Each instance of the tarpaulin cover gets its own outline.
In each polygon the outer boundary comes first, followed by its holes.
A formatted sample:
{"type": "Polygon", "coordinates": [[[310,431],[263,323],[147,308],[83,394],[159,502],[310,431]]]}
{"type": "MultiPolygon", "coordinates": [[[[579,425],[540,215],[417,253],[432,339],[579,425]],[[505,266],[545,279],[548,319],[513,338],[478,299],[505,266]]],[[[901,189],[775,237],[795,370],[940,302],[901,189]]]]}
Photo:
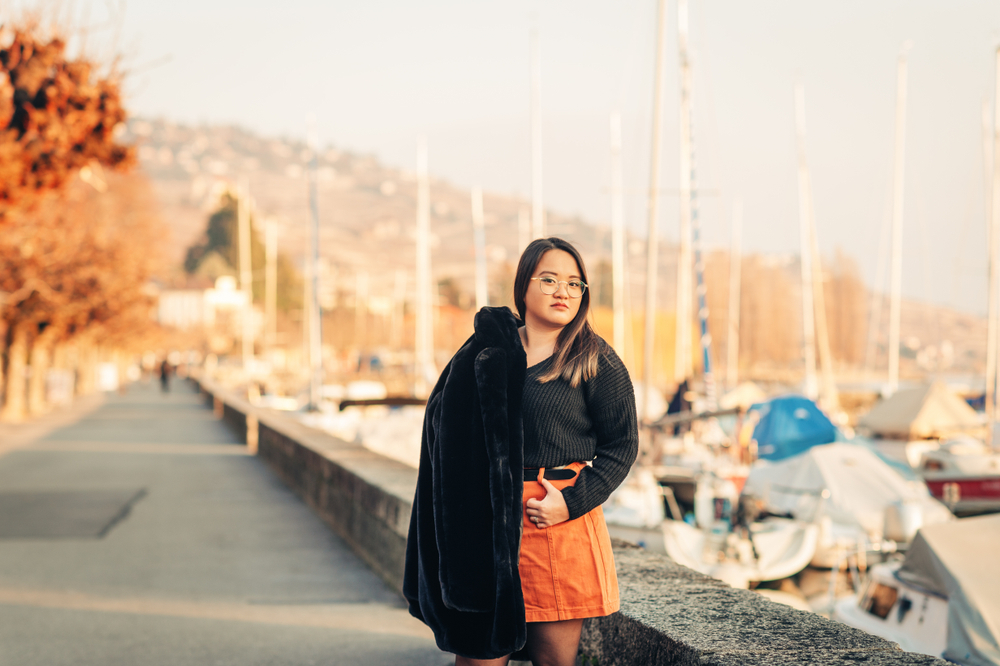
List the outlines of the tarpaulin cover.
{"type": "Polygon", "coordinates": [[[917,534],[897,575],[907,583],[948,597],[947,647],[943,656],[948,660],[971,666],[1000,666],[1000,575],[997,568],[997,555],[1000,551],[1000,514],[962,519],[954,522],[924,526],[917,534]]]}
{"type": "Polygon", "coordinates": [[[890,397],[878,403],[857,421],[859,426],[885,438],[914,439],[947,437],[958,433],[976,430],[984,425],[983,420],[966,402],[942,383],[935,382],[922,386],[900,390],[890,397]]]}
{"type": "Polygon", "coordinates": [[[766,499],[768,510],[777,514],[790,514],[803,520],[817,520],[827,515],[835,525],[861,528],[871,539],[882,538],[886,508],[892,504],[919,506],[923,525],[953,518],[944,506],[932,498],[922,482],[907,481],[887,465],[868,447],[862,444],[837,442],[812,447],[800,455],[777,461],[759,461],[753,465],[743,490],[746,494],[766,499]]]}
{"type": "Polygon", "coordinates": [[[799,454],[816,445],[830,443],[842,439],[838,429],[817,406],[813,401],[801,396],[792,395],[777,398],[752,406],[750,411],[759,414],[759,420],[752,435],[758,446],[758,457],[766,460],[777,461],[799,454]]]}

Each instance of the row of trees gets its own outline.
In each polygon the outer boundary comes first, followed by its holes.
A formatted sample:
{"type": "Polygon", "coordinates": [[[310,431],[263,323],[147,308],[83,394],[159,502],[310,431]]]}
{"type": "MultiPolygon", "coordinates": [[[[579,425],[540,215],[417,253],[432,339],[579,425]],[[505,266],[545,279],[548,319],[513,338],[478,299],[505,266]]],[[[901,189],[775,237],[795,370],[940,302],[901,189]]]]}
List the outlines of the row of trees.
{"type": "Polygon", "coordinates": [[[156,221],[154,200],[147,182],[129,172],[135,163],[132,148],[117,141],[117,130],[126,118],[121,95],[121,76],[113,69],[102,71],[86,57],[68,54],[65,37],[42,29],[37,21],[24,21],[19,24],[0,26],[0,374],[1,418],[12,422],[45,411],[45,379],[53,362],[75,372],[77,393],[93,389],[96,363],[113,350],[137,349],[151,330],[150,311],[153,301],[145,290],[162,231],[156,221]]]}

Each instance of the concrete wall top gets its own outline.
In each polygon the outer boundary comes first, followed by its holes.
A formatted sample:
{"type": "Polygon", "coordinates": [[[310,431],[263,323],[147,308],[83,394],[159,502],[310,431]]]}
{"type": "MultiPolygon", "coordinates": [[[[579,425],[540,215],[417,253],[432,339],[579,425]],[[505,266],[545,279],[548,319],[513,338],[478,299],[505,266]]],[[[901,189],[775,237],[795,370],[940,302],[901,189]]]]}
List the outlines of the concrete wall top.
{"type": "Polygon", "coordinates": [[[775,603],[751,591],[731,588],[727,584],[678,565],[667,557],[618,543],[614,551],[621,595],[621,612],[586,623],[580,651],[590,663],[604,666],[650,664],[692,664],[726,666],[788,665],[901,664],[928,666],[945,666],[948,662],[936,658],[901,651],[896,644],[820,616],[775,603]]]}

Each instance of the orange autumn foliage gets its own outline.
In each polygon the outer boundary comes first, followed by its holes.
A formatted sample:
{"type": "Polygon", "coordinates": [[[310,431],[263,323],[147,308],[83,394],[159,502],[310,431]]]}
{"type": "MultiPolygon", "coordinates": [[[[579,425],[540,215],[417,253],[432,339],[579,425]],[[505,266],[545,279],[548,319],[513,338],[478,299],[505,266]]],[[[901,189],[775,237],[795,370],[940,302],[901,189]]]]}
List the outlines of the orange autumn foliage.
{"type": "Polygon", "coordinates": [[[20,211],[34,207],[45,194],[59,191],[83,168],[94,163],[117,169],[126,169],[134,164],[133,148],[115,141],[115,128],[126,119],[118,77],[114,74],[97,76],[95,64],[83,57],[67,57],[65,40],[60,36],[43,37],[36,23],[26,22],[17,26],[0,26],[0,228],[20,211]]]}

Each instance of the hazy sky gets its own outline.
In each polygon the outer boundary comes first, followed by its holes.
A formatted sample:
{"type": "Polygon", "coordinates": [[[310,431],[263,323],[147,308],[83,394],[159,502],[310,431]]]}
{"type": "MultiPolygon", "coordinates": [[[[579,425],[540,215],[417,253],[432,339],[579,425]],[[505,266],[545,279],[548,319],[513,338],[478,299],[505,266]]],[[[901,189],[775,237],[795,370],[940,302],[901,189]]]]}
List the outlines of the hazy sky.
{"type": "MultiPolygon", "coordinates": [[[[608,112],[618,107],[624,115],[628,225],[644,236],[650,143],[656,0],[398,1],[130,0],[120,39],[136,72],[128,84],[133,111],[188,122],[233,122],[265,134],[304,136],[307,114],[316,114],[321,141],[375,155],[391,165],[414,169],[417,134],[428,134],[431,172],[457,183],[505,193],[530,193],[529,96],[529,32],[537,23],[541,40],[545,199],[547,207],[602,222],[609,218],[608,112]],[[166,64],[144,68],[168,56],[166,64]]],[[[727,246],[733,198],[743,199],[745,251],[798,252],[798,232],[793,90],[796,79],[805,84],[808,152],[821,250],[829,256],[839,246],[857,260],[868,282],[873,283],[891,183],[896,60],[903,42],[913,40],[909,55],[904,252],[904,295],[985,311],[986,258],[981,115],[984,98],[992,105],[995,51],[1000,35],[1000,3],[995,0],[691,0],[696,156],[705,237],[709,246],[727,246]]],[[[670,240],[677,237],[678,91],[676,2],[671,1],[666,60],[661,233],[670,240]]],[[[93,6],[93,20],[106,9],[93,6]]]]}

